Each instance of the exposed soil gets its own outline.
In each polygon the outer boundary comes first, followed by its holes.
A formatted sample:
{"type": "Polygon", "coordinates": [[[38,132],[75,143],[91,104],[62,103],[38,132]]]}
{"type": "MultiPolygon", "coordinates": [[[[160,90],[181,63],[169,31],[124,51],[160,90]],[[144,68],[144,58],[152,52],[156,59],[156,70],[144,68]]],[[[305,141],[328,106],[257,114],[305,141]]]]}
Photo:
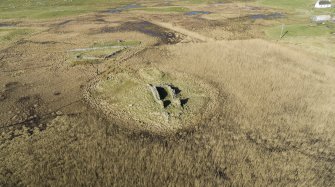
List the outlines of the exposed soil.
{"type": "Polygon", "coordinates": [[[160,39],[159,43],[155,44],[157,45],[164,44],[175,44],[181,42],[183,38],[183,35],[179,35],[178,33],[172,31],[147,21],[138,21],[136,22],[126,22],[117,27],[106,27],[101,29],[102,34],[103,33],[110,33],[130,31],[136,31],[160,39]]]}

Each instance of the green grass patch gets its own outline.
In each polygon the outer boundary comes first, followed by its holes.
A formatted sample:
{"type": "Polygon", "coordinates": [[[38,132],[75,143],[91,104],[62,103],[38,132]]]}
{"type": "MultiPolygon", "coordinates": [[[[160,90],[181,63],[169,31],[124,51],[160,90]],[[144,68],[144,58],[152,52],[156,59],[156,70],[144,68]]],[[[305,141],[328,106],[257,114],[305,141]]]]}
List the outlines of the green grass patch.
{"type": "Polygon", "coordinates": [[[89,65],[102,63],[106,58],[110,58],[116,55],[124,50],[126,45],[124,44],[131,44],[136,45],[135,41],[131,41],[128,43],[123,41],[124,45],[125,46],[118,45],[117,47],[113,48],[114,44],[117,44],[112,42],[108,43],[97,43],[92,46],[92,48],[83,49],[83,51],[73,51],[69,53],[70,59],[73,59],[73,61],[70,61],[71,66],[82,65],[89,65]]]}
{"type": "Polygon", "coordinates": [[[291,9],[308,9],[314,7],[315,1],[316,0],[261,0],[260,3],[264,5],[275,7],[291,9]]]}
{"type": "Polygon", "coordinates": [[[141,44],[141,42],[139,41],[108,41],[110,42],[95,43],[90,47],[106,47],[121,46],[136,46],[141,44]]]}
{"type": "Polygon", "coordinates": [[[94,65],[102,63],[102,61],[100,60],[74,60],[76,61],[72,61],[70,65],[71,66],[73,67],[79,65],[94,65]]]}
{"type": "Polygon", "coordinates": [[[33,7],[29,9],[22,8],[9,11],[0,11],[0,19],[21,18],[44,19],[48,19],[52,18],[68,16],[81,14],[96,10],[99,8],[80,6],[76,7],[72,6],[65,6],[63,7],[33,7]]]}
{"type": "Polygon", "coordinates": [[[76,9],[72,10],[66,9],[58,9],[60,10],[45,11],[38,13],[33,16],[33,18],[44,19],[54,18],[58,17],[62,17],[74,15],[86,13],[90,11],[89,9],[76,9]]]}
{"type": "Polygon", "coordinates": [[[31,34],[35,31],[31,29],[19,28],[0,28],[0,43],[3,42],[9,42],[20,38],[21,37],[31,34]]]}
{"type": "Polygon", "coordinates": [[[127,4],[133,1],[109,0],[42,0],[0,0],[0,19],[21,18],[43,19],[47,19],[68,16],[81,14],[95,11],[107,9],[107,7],[115,7],[121,5],[127,4]]]}
{"type": "Polygon", "coordinates": [[[123,48],[119,47],[121,48],[112,48],[102,49],[89,51],[81,53],[80,56],[93,57],[99,58],[103,58],[108,55],[114,53],[123,49],[123,48]]]}
{"type": "Polygon", "coordinates": [[[82,5],[89,6],[105,5],[112,4],[126,4],[134,2],[133,0],[1,0],[0,3],[0,8],[11,8],[13,9],[18,8],[22,8],[43,7],[48,7],[67,6],[84,6],[82,5]]]}
{"type": "MultiPolygon", "coordinates": [[[[307,24],[295,24],[293,25],[286,25],[284,30],[284,34],[286,32],[288,33],[284,36],[286,37],[290,37],[309,36],[309,37],[316,36],[324,36],[329,35],[333,32],[335,32],[334,26],[330,24],[311,24],[313,25],[307,24]]],[[[270,28],[265,31],[267,35],[271,38],[279,38],[281,34],[281,26],[276,26],[270,28]]]]}

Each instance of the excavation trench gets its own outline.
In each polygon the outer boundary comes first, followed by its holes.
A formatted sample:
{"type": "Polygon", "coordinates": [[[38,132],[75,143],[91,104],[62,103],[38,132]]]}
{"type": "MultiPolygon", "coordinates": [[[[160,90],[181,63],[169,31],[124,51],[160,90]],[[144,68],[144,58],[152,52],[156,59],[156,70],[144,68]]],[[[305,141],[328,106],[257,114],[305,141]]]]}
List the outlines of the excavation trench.
{"type": "Polygon", "coordinates": [[[166,135],[174,134],[179,131],[192,128],[200,124],[211,115],[216,108],[218,93],[217,89],[211,85],[203,81],[189,75],[178,73],[168,74],[157,69],[153,68],[144,68],[134,72],[125,72],[114,74],[109,74],[108,79],[100,80],[96,80],[87,87],[84,94],[85,98],[92,107],[101,111],[110,121],[123,121],[118,125],[137,132],[148,132],[153,134],[166,135]]]}

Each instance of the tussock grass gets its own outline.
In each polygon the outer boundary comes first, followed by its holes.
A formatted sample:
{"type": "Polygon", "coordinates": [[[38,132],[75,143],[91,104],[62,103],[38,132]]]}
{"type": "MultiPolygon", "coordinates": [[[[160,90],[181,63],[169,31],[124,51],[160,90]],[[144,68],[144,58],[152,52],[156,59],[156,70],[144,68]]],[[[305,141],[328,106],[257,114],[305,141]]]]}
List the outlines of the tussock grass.
{"type": "MultiPolygon", "coordinates": [[[[219,109],[214,112],[212,118],[203,122],[199,127],[167,137],[154,136],[147,133],[136,133],[120,128],[119,121],[107,122],[99,114],[89,111],[82,114],[67,116],[60,116],[50,121],[43,130],[26,128],[1,132],[0,141],[0,186],[170,186],[333,186],[335,182],[335,126],[335,98],[335,66],[332,60],[325,57],[305,53],[295,48],[287,48],[260,40],[249,40],[245,41],[215,42],[197,44],[180,44],[162,49],[148,49],[140,55],[118,65],[116,69],[122,72],[128,65],[135,69],[139,63],[147,63],[171,72],[177,71],[189,74],[210,83],[219,90],[219,109]]],[[[0,13],[0,18],[25,17],[56,17],[62,14],[39,12],[54,9],[50,4],[49,9],[42,6],[34,12],[12,12],[16,8],[8,9],[0,13]]],[[[304,32],[302,27],[298,27],[299,32],[304,32]]],[[[72,1],[80,4],[85,1],[72,1]]],[[[205,2],[196,0],[191,2],[205,2]]],[[[88,0],[84,2],[95,3],[88,0]]],[[[57,1],[44,1],[50,3],[57,1]]]]}
{"type": "Polygon", "coordinates": [[[335,182],[335,141],[333,135],[335,131],[334,122],[335,63],[318,56],[313,57],[293,48],[287,48],[260,40],[217,42],[198,44],[184,44],[166,47],[169,55],[164,61],[160,50],[154,49],[148,50],[140,56],[121,64],[119,68],[130,66],[135,68],[140,58],[144,63],[158,55],[161,60],[152,64],[168,71],[181,71],[206,80],[220,89],[220,106],[213,117],[191,132],[182,132],[174,136],[164,138],[146,133],[137,134],[119,128],[115,124],[102,120],[99,115],[89,112],[70,117],[58,117],[52,121],[44,131],[35,130],[31,136],[25,129],[15,132],[15,139],[11,134],[3,133],[0,142],[0,185],[5,186],[111,186],[166,186],[171,185],[184,186],[332,186],[335,182]]]}
{"type": "MultiPolygon", "coordinates": [[[[163,67],[193,74],[214,82],[221,88],[223,95],[236,101],[227,101],[222,104],[221,114],[223,118],[229,118],[238,123],[233,127],[222,127],[218,124],[213,124],[212,128],[216,130],[214,137],[220,137],[220,128],[234,128],[233,133],[240,131],[249,143],[260,146],[260,150],[256,152],[244,149],[248,153],[246,157],[258,157],[253,165],[259,174],[269,172],[262,176],[276,181],[280,184],[289,183],[289,184],[330,185],[329,181],[334,181],[334,177],[326,177],[334,174],[334,165],[330,163],[334,161],[335,141],[332,135],[335,131],[334,124],[334,111],[335,101],[333,97],[335,85],[333,83],[334,79],[335,65],[323,58],[299,52],[292,48],[283,48],[258,39],[250,41],[241,41],[206,44],[200,44],[182,47],[171,47],[175,58],[163,63],[163,67]],[[302,175],[291,176],[293,170],[299,171],[302,175]],[[262,165],[260,159],[264,156],[269,159],[262,165]],[[296,163],[290,162],[296,159],[302,159],[296,163]],[[316,161],[316,165],[309,163],[316,161]],[[308,168],[318,172],[311,172],[308,168]],[[317,178],[318,182],[312,181],[317,178]],[[318,143],[314,142],[317,138],[318,143]],[[287,160],[282,162],[281,159],[287,160]]],[[[241,181],[246,181],[245,176],[239,176],[241,181]]]]}
{"type": "Polygon", "coordinates": [[[0,42],[10,42],[21,37],[31,34],[34,32],[32,29],[18,28],[3,28],[5,29],[0,28],[0,42]],[[2,33],[4,34],[1,34],[2,33]]]}

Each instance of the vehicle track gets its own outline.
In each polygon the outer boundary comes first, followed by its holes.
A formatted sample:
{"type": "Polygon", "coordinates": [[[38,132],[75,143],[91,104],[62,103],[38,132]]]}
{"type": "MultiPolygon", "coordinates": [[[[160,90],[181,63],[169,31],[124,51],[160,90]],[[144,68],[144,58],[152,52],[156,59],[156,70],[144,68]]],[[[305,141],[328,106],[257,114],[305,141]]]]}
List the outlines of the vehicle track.
{"type": "Polygon", "coordinates": [[[173,31],[178,32],[185,35],[203,42],[208,42],[215,41],[215,39],[200,34],[183,28],[178,26],[176,26],[170,23],[165,23],[157,21],[149,21],[152,23],[159,26],[173,31]]]}

